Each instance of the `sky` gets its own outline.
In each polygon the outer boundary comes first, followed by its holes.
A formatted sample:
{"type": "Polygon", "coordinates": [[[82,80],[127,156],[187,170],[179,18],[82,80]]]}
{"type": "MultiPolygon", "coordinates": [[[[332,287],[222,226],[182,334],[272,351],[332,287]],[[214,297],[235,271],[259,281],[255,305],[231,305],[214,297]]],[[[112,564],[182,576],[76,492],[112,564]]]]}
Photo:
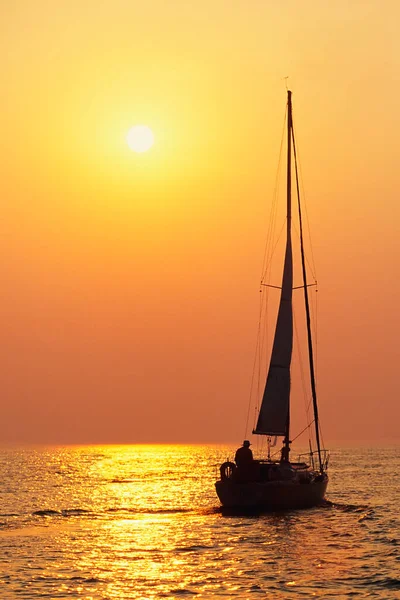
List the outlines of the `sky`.
{"type": "Polygon", "coordinates": [[[4,0],[0,6],[1,126],[0,344],[1,443],[242,443],[245,427],[257,329],[260,273],[275,182],[286,101],[286,80],[293,91],[294,119],[318,281],[318,395],[325,443],[399,440],[398,374],[400,321],[398,317],[400,237],[399,111],[400,73],[399,6],[397,0],[287,0],[204,0],[200,2],[148,0],[68,0],[4,0]],[[148,153],[135,154],[126,146],[126,131],[136,123],[151,126],[156,143],[148,153]]]}

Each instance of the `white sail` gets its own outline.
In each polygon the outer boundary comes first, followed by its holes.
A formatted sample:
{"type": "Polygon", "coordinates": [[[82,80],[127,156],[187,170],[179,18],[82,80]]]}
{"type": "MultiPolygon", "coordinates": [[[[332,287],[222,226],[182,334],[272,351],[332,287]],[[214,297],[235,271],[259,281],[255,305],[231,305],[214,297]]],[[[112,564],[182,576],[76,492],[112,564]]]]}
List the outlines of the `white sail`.
{"type": "Polygon", "coordinates": [[[289,222],[280,302],[274,339],[268,375],[257,424],[254,433],[272,435],[285,435],[287,430],[290,389],[290,370],[293,342],[293,324],[292,301],[293,277],[293,264],[289,222]]]}

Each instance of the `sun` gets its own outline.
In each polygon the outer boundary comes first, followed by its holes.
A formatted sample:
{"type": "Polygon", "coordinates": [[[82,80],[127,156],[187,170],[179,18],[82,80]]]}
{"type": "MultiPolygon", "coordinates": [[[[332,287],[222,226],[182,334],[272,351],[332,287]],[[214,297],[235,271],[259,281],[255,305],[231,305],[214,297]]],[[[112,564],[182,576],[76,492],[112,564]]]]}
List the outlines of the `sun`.
{"type": "Polygon", "coordinates": [[[149,126],[143,125],[135,125],[129,129],[126,138],[129,148],[135,152],[140,153],[146,152],[153,146],[154,142],[154,135],[152,131],[149,126]]]}

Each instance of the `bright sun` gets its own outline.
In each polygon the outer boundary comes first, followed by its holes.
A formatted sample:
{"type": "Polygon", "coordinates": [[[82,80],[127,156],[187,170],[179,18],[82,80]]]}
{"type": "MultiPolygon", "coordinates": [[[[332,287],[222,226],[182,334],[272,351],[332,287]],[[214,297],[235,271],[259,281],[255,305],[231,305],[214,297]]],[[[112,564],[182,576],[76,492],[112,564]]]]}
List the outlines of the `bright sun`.
{"type": "Polygon", "coordinates": [[[148,126],[144,125],[136,125],[129,129],[126,137],[129,148],[134,151],[138,153],[142,153],[147,151],[153,146],[154,142],[154,136],[152,130],[148,126]]]}

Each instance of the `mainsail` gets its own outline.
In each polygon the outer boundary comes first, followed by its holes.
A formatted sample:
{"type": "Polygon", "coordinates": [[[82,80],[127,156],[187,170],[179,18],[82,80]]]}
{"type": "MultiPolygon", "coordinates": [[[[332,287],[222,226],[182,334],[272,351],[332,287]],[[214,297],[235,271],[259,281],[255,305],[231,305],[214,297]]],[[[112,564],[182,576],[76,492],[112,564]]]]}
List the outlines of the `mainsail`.
{"type": "Polygon", "coordinates": [[[280,302],[274,339],[269,369],[263,397],[256,428],[253,433],[272,435],[285,435],[288,440],[289,430],[290,369],[293,343],[293,318],[292,301],[293,279],[293,264],[291,234],[291,157],[292,123],[291,91],[288,91],[288,124],[287,171],[287,232],[285,258],[284,264],[280,302]]]}
{"type": "Polygon", "coordinates": [[[293,287],[293,268],[291,240],[289,236],[287,241],[280,302],[273,346],[267,380],[257,424],[254,433],[272,435],[285,435],[287,430],[290,389],[290,369],[293,341],[292,291],[293,287]]]}

